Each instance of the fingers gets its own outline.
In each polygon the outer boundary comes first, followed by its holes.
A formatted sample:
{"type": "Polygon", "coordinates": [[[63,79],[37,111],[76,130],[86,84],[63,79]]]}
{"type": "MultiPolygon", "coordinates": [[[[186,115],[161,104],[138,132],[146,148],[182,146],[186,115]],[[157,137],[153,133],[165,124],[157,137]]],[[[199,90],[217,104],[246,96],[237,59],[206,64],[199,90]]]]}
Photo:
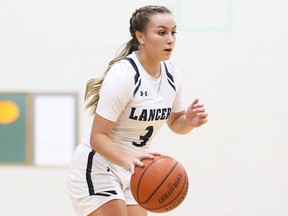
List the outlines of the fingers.
{"type": "Polygon", "coordinates": [[[141,161],[144,159],[154,159],[155,155],[156,156],[162,155],[160,153],[156,152],[148,152],[146,153],[145,153],[133,159],[133,163],[131,164],[130,165],[130,169],[133,175],[134,171],[135,173],[135,168],[136,166],[143,167],[144,165],[145,164],[141,161]]]}
{"type": "Polygon", "coordinates": [[[154,156],[158,156],[162,154],[158,152],[149,152],[146,154],[150,154],[154,156]]]}
{"type": "Polygon", "coordinates": [[[197,113],[197,117],[200,119],[206,119],[208,117],[208,113],[206,113],[204,108],[198,108],[195,112],[197,113]]]}
{"type": "Polygon", "coordinates": [[[199,103],[199,99],[197,98],[192,102],[191,106],[192,104],[192,108],[193,107],[197,104],[199,103]]]}
{"type": "Polygon", "coordinates": [[[205,108],[202,106],[198,106],[200,107],[195,107],[191,110],[194,112],[199,113],[205,113],[205,108]]]}
{"type": "Polygon", "coordinates": [[[135,165],[133,164],[130,165],[130,170],[132,174],[132,176],[135,172],[135,165]]]}
{"type": "Polygon", "coordinates": [[[133,161],[133,164],[136,166],[143,167],[144,165],[141,161],[141,159],[137,158],[136,157],[133,161]]]}
{"type": "Polygon", "coordinates": [[[154,155],[148,153],[146,154],[145,154],[138,156],[138,158],[140,161],[146,158],[149,159],[153,159],[154,157],[154,155]]]}
{"type": "Polygon", "coordinates": [[[195,113],[198,117],[202,118],[206,118],[208,115],[206,112],[206,111],[203,104],[198,104],[194,105],[194,106],[191,111],[195,113]]]}
{"type": "Polygon", "coordinates": [[[157,156],[162,155],[160,153],[156,152],[149,152],[145,153],[139,156],[138,157],[139,160],[142,160],[147,158],[148,159],[154,159],[154,156],[157,156]]]}
{"type": "Polygon", "coordinates": [[[191,104],[189,108],[194,111],[196,109],[203,108],[204,106],[204,104],[203,103],[199,103],[199,99],[198,98],[194,100],[191,104]]]}
{"type": "Polygon", "coordinates": [[[199,123],[199,125],[202,125],[208,122],[207,118],[208,116],[208,114],[206,113],[198,113],[199,123]]]}
{"type": "Polygon", "coordinates": [[[208,117],[208,113],[207,115],[206,110],[203,103],[199,103],[199,99],[197,97],[191,104],[186,112],[186,116],[192,127],[198,127],[208,122],[207,117],[208,117]]]}
{"type": "Polygon", "coordinates": [[[206,119],[208,116],[208,114],[204,112],[203,113],[199,113],[198,116],[198,117],[202,119],[206,119]]]}
{"type": "Polygon", "coordinates": [[[195,99],[192,103],[190,107],[193,112],[198,113],[205,113],[205,108],[203,103],[199,103],[199,99],[195,99]]]}
{"type": "Polygon", "coordinates": [[[130,169],[133,175],[135,171],[135,168],[136,166],[143,167],[144,165],[141,161],[140,159],[136,158],[135,157],[130,165],[130,169]]]}

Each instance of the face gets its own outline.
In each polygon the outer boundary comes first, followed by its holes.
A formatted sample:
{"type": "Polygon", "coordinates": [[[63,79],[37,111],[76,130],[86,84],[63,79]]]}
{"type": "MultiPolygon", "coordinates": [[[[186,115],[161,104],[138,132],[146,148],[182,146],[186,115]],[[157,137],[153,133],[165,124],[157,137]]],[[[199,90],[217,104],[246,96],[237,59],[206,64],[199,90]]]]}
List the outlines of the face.
{"type": "Polygon", "coordinates": [[[145,32],[138,32],[139,36],[138,38],[140,45],[140,52],[145,52],[146,56],[155,60],[159,61],[168,60],[172,53],[176,40],[176,26],[175,21],[173,15],[165,13],[166,14],[161,13],[154,15],[150,16],[150,22],[147,24],[145,32]]]}

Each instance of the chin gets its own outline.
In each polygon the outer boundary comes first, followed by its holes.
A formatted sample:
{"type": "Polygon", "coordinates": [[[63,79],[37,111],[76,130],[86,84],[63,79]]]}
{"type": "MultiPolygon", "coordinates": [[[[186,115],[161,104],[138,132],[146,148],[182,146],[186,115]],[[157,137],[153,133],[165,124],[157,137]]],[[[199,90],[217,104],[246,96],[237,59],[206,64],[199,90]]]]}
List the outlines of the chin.
{"type": "Polygon", "coordinates": [[[165,61],[170,59],[170,55],[166,55],[168,56],[163,56],[162,61],[165,61]]]}

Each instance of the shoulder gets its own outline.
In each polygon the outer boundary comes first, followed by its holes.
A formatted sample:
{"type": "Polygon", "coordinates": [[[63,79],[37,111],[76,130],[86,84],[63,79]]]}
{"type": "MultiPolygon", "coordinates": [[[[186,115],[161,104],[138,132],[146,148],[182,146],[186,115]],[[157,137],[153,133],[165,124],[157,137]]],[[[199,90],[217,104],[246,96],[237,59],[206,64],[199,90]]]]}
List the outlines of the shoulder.
{"type": "Polygon", "coordinates": [[[169,78],[173,80],[173,82],[182,83],[182,75],[175,65],[170,61],[163,61],[163,63],[165,70],[166,74],[169,78]]]}
{"type": "Polygon", "coordinates": [[[167,61],[163,61],[163,64],[166,65],[167,68],[169,72],[177,75],[180,75],[180,73],[176,66],[169,60],[167,61]]]}
{"type": "Polygon", "coordinates": [[[134,83],[134,79],[135,73],[136,73],[134,69],[128,61],[123,59],[113,64],[107,73],[104,80],[104,83],[118,83],[123,85],[125,84],[132,83],[130,84],[134,83]]]}
{"type": "Polygon", "coordinates": [[[128,98],[130,98],[133,94],[135,86],[135,77],[136,73],[130,62],[124,59],[123,59],[114,63],[109,70],[105,76],[103,83],[101,87],[100,94],[102,95],[106,94],[111,96],[112,94],[116,96],[123,97],[123,95],[128,98]]]}

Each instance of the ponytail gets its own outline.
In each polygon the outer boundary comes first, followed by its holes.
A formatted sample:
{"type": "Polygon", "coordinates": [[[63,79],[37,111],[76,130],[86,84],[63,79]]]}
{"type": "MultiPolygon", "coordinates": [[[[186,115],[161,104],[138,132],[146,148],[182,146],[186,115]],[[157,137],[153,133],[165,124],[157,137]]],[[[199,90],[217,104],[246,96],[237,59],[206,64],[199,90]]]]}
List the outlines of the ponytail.
{"type": "Polygon", "coordinates": [[[134,51],[138,50],[138,43],[137,41],[136,43],[134,37],[125,44],[122,46],[125,46],[119,53],[116,57],[109,62],[108,66],[101,77],[97,78],[93,78],[87,81],[84,99],[86,101],[88,101],[85,108],[87,109],[91,109],[90,112],[92,115],[95,114],[98,103],[100,97],[99,92],[105,77],[108,72],[114,63],[124,58],[130,54],[134,51]]]}

